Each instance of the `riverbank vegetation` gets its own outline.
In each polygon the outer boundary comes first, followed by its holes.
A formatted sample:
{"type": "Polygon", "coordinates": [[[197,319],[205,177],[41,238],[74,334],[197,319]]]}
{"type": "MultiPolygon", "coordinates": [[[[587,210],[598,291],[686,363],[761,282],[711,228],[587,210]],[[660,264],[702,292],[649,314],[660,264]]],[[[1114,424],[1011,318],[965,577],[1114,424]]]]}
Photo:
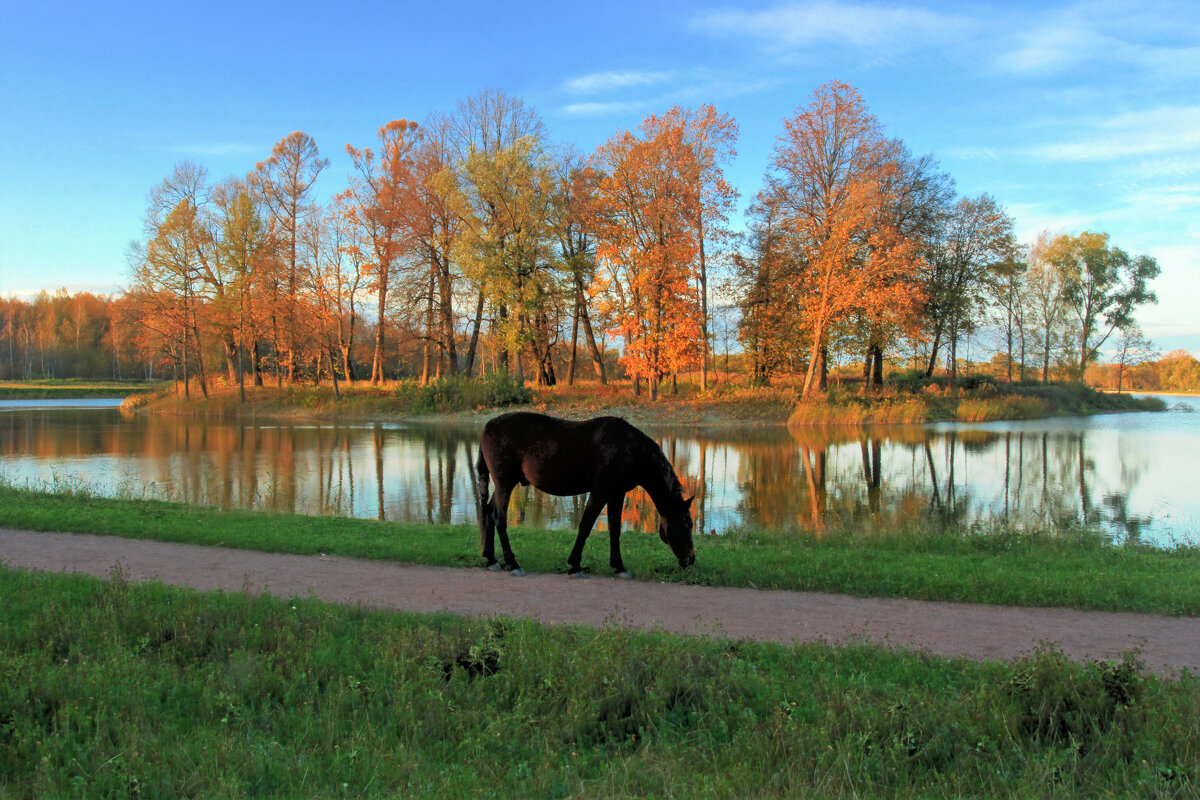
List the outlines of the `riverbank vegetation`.
{"type": "Polygon", "coordinates": [[[128,397],[135,395],[148,395],[163,391],[168,387],[162,382],[132,381],[96,381],[80,379],[42,379],[29,381],[0,381],[0,399],[72,399],[128,397]]]}
{"type": "MultiPolygon", "coordinates": [[[[827,529],[814,533],[744,529],[697,537],[697,565],[682,571],[656,536],[628,531],[621,540],[626,561],[638,578],[663,581],[1012,605],[1151,612],[1172,615],[1200,615],[1200,550],[1193,546],[1156,548],[1133,542],[1113,547],[1099,534],[1081,530],[1023,531],[997,524],[964,530],[921,519],[896,529],[864,530],[827,529]]],[[[155,501],[103,498],[82,490],[36,491],[0,486],[0,525],[24,529],[105,534],[275,552],[320,553],[442,566],[470,567],[480,565],[478,531],[473,526],[426,525],[343,518],[216,510],[155,501]]],[[[573,532],[536,530],[521,526],[513,545],[527,571],[564,572],[573,532]]],[[[607,535],[599,531],[589,541],[584,564],[606,574],[607,535]]]]}
{"type": "Polygon", "coordinates": [[[980,376],[955,382],[944,376],[925,377],[922,373],[899,375],[884,389],[864,388],[859,380],[838,381],[819,397],[801,403],[795,383],[764,387],[719,382],[706,391],[687,379],[653,399],[634,396],[625,388],[587,382],[555,387],[518,386],[506,373],[492,373],[483,378],[445,378],[422,384],[413,379],[373,385],[361,383],[335,391],[329,384],[250,388],[243,394],[233,387],[211,388],[208,398],[187,398],[167,388],[154,395],[137,395],[124,404],[128,410],[203,416],[299,416],[346,419],[455,414],[465,419],[517,405],[572,419],[607,414],[623,416],[638,424],[705,425],[787,424],[806,426],[857,426],[948,421],[977,422],[1130,411],[1158,411],[1165,407],[1161,400],[1133,398],[1122,394],[1098,392],[1080,384],[1007,383],[980,376]]]}
{"type": "Polygon", "coordinates": [[[0,794],[7,796],[180,796],[531,797],[852,796],[925,797],[1194,796],[1200,789],[1200,687],[1192,674],[1171,681],[1143,673],[1134,652],[1118,663],[1075,664],[1045,647],[1008,664],[966,662],[863,646],[786,646],[632,632],[613,626],[599,631],[510,620],[473,620],[339,608],[316,601],[197,592],[124,581],[0,569],[0,794]]]}

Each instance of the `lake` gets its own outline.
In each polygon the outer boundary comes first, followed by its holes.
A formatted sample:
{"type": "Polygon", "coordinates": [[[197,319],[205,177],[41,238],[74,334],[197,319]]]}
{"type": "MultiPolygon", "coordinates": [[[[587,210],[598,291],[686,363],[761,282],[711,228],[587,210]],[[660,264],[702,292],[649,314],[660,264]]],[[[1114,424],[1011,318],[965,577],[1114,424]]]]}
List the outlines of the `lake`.
{"type": "MultiPolygon", "coordinates": [[[[646,427],[672,460],[688,493],[696,493],[697,530],[719,534],[735,527],[820,530],[834,525],[900,527],[915,517],[961,526],[1002,520],[1025,528],[1091,523],[1119,542],[1132,538],[1159,546],[1200,541],[1200,398],[1163,397],[1173,411],[997,423],[890,426],[861,430],[790,430],[766,426],[706,433],[693,428],[646,427]]],[[[220,507],[362,517],[415,522],[472,523],[475,519],[475,459],[479,428],[441,424],[230,421],[124,414],[114,401],[0,400],[0,479],[21,487],[84,486],[98,493],[220,507]]],[[[575,527],[585,498],[558,498],[518,489],[509,512],[512,523],[566,529],[575,527]]],[[[655,529],[653,507],[639,494],[628,499],[624,517],[630,526],[655,529]]]]}

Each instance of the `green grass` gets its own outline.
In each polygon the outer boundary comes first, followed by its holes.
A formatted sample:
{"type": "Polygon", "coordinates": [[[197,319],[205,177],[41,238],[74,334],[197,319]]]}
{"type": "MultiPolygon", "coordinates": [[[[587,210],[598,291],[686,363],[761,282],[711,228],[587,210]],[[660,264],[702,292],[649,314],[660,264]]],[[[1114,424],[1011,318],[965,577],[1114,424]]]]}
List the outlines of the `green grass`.
{"type": "MultiPolygon", "coordinates": [[[[696,538],[697,565],[682,571],[655,534],[628,532],[621,538],[624,560],[638,578],[710,585],[743,586],[1025,606],[1045,606],[1149,612],[1171,615],[1200,615],[1200,549],[1190,545],[1164,549],[1135,544],[1113,546],[1088,531],[1023,532],[997,527],[972,531],[916,527],[887,533],[828,531],[820,535],[746,530],[696,538]]],[[[0,486],[0,526],[104,534],[276,552],[321,553],[444,566],[479,566],[477,530],[472,526],[404,524],[355,519],[207,509],[155,501],[102,498],[83,491],[40,492],[0,486]]],[[[524,569],[541,572],[564,572],[573,534],[569,532],[536,530],[515,526],[512,545],[524,569]]],[[[607,533],[597,532],[590,538],[583,563],[607,573],[607,533]]]]}
{"type": "Polygon", "coordinates": [[[132,394],[151,393],[159,390],[165,385],[161,382],[122,381],[98,381],[67,379],[48,379],[29,381],[8,381],[0,382],[0,399],[69,399],[126,397],[132,394]]]}
{"type": "Polygon", "coordinates": [[[374,612],[319,603],[185,590],[74,576],[0,570],[0,797],[390,798],[533,797],[1196,797],[1200,788],[1200,685],[1194,675],[1168,681],[1142,673],[1134,653],[1118,663],[1074,665],[1053,649],[1038,650],[1012,664],[975,663],[859,646],[784,646],[517,622],[374,612]]]}

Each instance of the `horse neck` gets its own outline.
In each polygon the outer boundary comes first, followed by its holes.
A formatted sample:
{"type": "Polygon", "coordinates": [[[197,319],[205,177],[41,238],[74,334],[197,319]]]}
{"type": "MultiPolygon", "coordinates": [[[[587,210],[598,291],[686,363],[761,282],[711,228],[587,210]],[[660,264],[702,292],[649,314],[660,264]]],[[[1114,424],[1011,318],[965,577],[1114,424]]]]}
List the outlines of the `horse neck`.
{"type": "Polygon", "coordinates": [[[643,472],[641,484],[661,515],[674,507],[673,499],[675,495],[682,493],[670,463],[657,445],[651,440],[647,462],[643,472]]]}

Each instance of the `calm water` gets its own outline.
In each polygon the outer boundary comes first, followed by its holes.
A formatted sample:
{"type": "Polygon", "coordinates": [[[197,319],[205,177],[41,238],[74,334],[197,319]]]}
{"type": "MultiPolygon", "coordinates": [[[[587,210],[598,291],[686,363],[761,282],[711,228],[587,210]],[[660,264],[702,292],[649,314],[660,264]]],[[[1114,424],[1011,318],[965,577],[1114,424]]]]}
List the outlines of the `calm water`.
{"type": "MultiPolygon", "coordinates": [[[[1119,540],[1131,537],[1158,544],[1200,541],[1200,402],[1195,398],[1164,398],[1175,411],[972,425],[895,426],[856,432],[793,432],[772,428],[700,435],[694,430],[648,429],[672,459],[688,491],[697,493],[698,529],[720,533],[734,526],[812,529],[839,523],[895,526],[913,517],[930,516],[962,524],[997,519],[1025,525],[1096,523],[1119,540]]],[[[0,404],[0,477],[17,485],[83,485],[101,492],[214,506],[429,522],[472,523],[477,428],[377,423],[315,425],[218,421],[125,415],[104,401],[7,401],[0,404]]],[[[585,498],[553,498],[529,490],[513,495],[512,521],[557,528],[574,528],[585,498]]],[[[625,514],[630,525],[652,528],[653,512],[644,498],[631,496],[625,514]]]]}

